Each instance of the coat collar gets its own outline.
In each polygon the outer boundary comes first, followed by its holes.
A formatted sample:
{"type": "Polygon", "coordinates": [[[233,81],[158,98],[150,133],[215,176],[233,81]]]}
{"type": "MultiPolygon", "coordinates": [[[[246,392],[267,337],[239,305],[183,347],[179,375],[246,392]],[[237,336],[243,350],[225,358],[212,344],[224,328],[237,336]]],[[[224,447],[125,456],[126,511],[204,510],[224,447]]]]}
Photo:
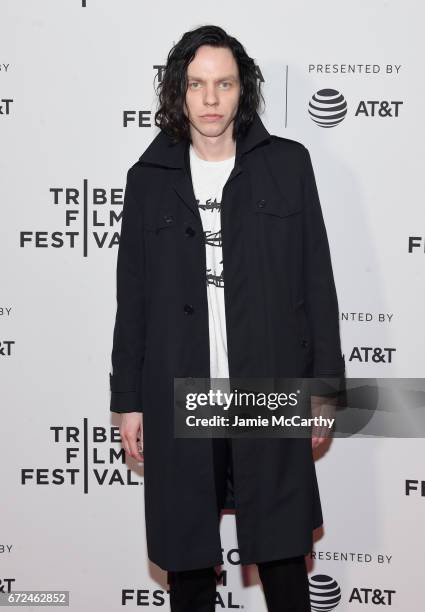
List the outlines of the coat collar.
{"type": "MultiPolygon", "coordinates": [[[[173,168],[182,168],[187,167],[189,141],[182,141],[176,144],[172,143],[169,137],[162,129],[160,132],[153,140],[139,159],[140,162],[145,163],[173,168]]],[[[253,121],[243,136],[236,138],[236,159],[239,160],[241,156],[248,152],[265,141],[269,141],[271,137],[256,111],[253,121]]]]}

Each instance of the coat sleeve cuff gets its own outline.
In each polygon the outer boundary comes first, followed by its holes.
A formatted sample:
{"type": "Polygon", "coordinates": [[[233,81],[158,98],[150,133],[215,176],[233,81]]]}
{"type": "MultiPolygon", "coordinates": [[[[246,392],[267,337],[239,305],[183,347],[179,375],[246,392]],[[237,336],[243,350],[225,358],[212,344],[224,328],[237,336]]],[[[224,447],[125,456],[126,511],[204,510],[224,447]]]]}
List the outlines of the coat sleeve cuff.
{"type": "Polygon", "coordinates": [[[118,413],[138,412],[143,413],[140,389],[127,391],[123,387],[123,390],[117,390],[116,386],[120,389],[113,376],[109,373],[109,379],[111,392],[110,407],[110,411],[118,413]]]}
{"type": "Polygon", "coordinates": [[[140,401],[139,394],[136,392],[111,392],[110,411],[118,413],[140,412],[141,413],[143,412],[140,401]]]}
{"type": "Polygon", "coordinates": [[[329,370],[325,372],[316,373],[310,380],[310,394],[312,395],[324,397],[331,397],[340,396],[345,392],[346,384],[345,370],[339,369],[341,370],[329,370]]]}

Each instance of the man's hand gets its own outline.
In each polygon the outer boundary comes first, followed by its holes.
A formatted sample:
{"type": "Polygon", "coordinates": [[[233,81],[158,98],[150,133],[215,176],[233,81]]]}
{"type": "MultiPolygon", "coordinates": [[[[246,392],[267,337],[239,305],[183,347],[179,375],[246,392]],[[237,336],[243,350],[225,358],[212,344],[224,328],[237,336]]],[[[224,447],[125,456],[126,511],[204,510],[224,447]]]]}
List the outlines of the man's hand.
{"type": "MultiPolygon", "coordinates": [[[[336,400],[332,398],[321,397],[312,395],[311,398],[311,411],[313,417],[334,418],[335,416],[335,410],[336,400]]],[[[331,429],[325,426],[313,425],[312,430],[312,448],[314,449],[320,446],[326,440],[331,437],[331,429]]]]}
{"type": "Polygon", "coordinates": [[[120,434],[126,454],[141,462],[144,462],[143,451],[143,413],[139,412],[131,412],[129,413],[123,413],[122,415],[120,427],[120,434]]]}

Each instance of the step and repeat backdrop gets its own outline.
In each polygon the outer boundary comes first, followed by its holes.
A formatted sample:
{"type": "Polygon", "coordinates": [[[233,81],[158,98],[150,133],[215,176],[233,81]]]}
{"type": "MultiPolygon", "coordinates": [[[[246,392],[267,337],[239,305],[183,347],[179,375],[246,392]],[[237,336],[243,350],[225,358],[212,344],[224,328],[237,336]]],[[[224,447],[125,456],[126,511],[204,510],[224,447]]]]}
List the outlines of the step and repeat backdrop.
{"type": "MultiPolygon", "coordinates": [[[[158,132],[152,121],[157,102],[155,84],[161,80],[168,51],[185,31],[206,23],[218,24],[240,40],[256,62],[266,103],[261,119],[271,133],[301,141],[310,150],[327,227],[340,306],[342,344],[349,378],[423,377],[425,362],[424,304],[425,224],[423,195],[424,153],[423,3],[385,0],[349,2],[303,0],[282,2],[216,2],[207,6],[195,1],[151,3],[133,0],[3,0],[0,4],[0,272],[1,479],[0,512],[0,592],[68,590],[71,610],[170,609],[166,572],[149,561],[146,554],[143,491],[143,466],[125,458],[119,439],[119,417],[109,412],[109,376],[115,306],[115,269],[126,173],[158,132]],[[323,107],[320,120],[312,107],[323,107]]],[[[343,612],[389,608],[395,611],[420,610],[424,606],[425,474],[423,438],[360,436],[335,440],[315,457],[324,514],[324,526],[314,534],[314,546],[307,559],[313,609],[343,612]]],[[[223,555],[222,583],[218,585],[217,609],[263,612],[266,608],[256,566],[240,566],[234,514],[224,514],[221,525],[223,555]]]]}

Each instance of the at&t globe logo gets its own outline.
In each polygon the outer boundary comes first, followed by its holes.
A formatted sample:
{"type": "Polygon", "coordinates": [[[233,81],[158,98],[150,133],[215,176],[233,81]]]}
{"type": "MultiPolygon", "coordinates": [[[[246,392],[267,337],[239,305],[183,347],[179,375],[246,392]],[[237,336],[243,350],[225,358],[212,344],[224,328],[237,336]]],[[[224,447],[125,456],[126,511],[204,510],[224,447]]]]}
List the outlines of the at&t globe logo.
{"type": "Polygon", "coordinates": [[[341,590],[336,580],[329,576],[320,574],[309,577],[311,610],[315,612],[319,611],[324,612],[329,612],[335,609],[341,601],[341,590]]]}
{"type": "Polygon", "coordinates": [[[347,103],[343,95],[335,89],[321,89],[313,95],[309,103],[308,108],[309,116],[318,126],[327,128],[334,127],[343,121],[347,113],[347,103]]]}

